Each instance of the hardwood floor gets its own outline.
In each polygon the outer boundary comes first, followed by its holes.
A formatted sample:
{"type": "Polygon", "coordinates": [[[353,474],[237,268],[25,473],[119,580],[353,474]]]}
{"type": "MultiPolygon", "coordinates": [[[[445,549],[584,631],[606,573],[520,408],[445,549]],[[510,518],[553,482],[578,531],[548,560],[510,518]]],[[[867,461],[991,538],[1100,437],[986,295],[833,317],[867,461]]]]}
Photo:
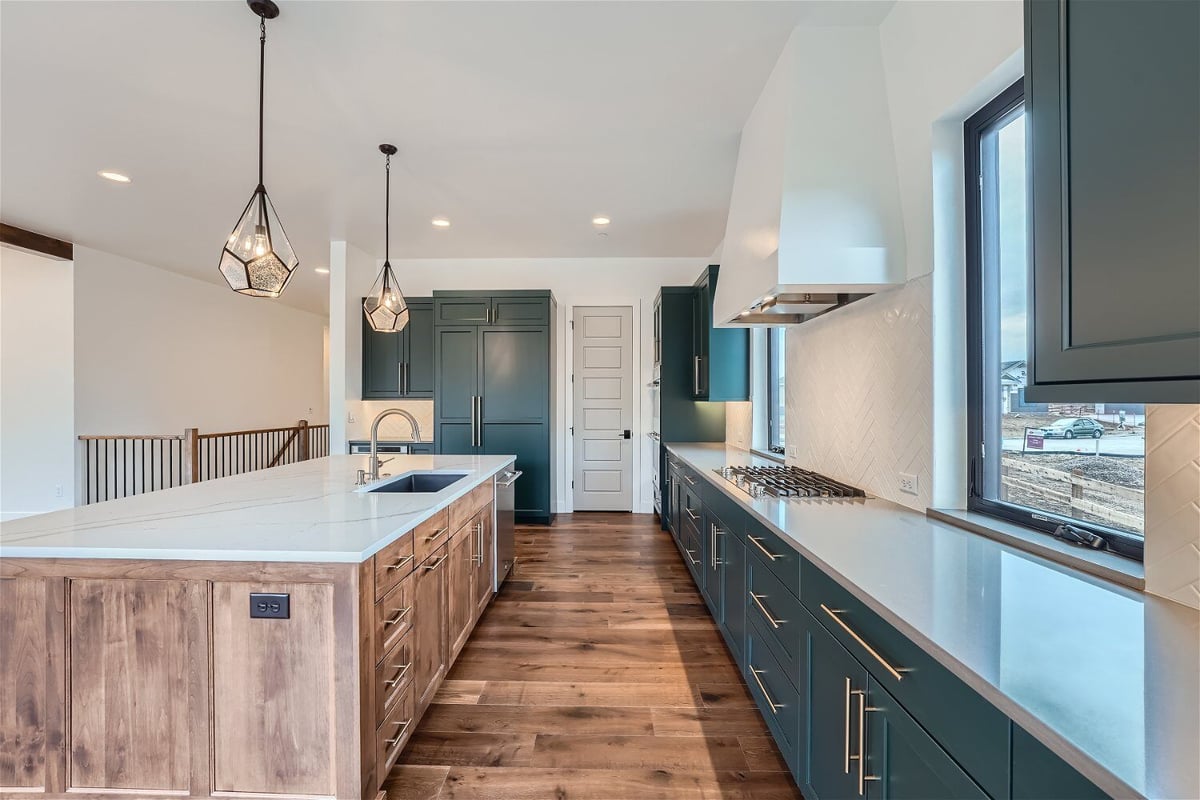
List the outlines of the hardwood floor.
{"type": "Polygon", "coordinates": [[[455,799],[664,800],[703,798],[790,800],[801,797],[746,690],[739,673],[670,538],[650,515],[584,513],[559,516],[553,527],[517,527],[517,568],[477,627],[384,787],[389,800],[455,799]]]}

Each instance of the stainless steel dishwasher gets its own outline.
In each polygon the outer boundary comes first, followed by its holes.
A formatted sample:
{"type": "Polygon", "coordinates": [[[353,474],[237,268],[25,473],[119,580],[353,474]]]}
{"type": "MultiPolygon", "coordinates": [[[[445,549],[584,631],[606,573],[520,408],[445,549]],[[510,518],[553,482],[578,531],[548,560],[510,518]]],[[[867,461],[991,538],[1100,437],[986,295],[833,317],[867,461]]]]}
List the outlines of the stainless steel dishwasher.
{"type": "Polygon", "coordinates": [[[497,591],[510,574],[516,561],[514,532],[515,520],[515,483],[523,473],[518,470],[507,469],[495,476],[496,520],[496,556],[497,560],[496,583],[497,591]]]}

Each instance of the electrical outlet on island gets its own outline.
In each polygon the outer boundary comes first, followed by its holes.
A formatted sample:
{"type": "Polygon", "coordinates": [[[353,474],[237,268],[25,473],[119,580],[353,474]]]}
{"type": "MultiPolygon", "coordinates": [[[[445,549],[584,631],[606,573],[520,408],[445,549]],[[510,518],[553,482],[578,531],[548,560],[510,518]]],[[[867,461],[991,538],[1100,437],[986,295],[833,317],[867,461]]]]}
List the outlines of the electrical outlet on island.
{"type": "Polygon", "coordinates": [[[898,487],[901,492],[914,495],[918,494],[918,479],[917,475],[908,473],[898,473],[899,481],[898,487]]]}

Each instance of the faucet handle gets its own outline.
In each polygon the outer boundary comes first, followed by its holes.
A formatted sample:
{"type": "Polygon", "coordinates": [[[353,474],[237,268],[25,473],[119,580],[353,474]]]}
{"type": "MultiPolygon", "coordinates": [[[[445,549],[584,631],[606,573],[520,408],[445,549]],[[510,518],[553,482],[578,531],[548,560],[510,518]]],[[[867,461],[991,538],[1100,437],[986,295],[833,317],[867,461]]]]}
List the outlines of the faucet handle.
{"type": "Polygon", "coordinates": [[[385,459],[376,459],[376,469],[389,462],[395,459],[394,457],[390,457],[385,459]]]}

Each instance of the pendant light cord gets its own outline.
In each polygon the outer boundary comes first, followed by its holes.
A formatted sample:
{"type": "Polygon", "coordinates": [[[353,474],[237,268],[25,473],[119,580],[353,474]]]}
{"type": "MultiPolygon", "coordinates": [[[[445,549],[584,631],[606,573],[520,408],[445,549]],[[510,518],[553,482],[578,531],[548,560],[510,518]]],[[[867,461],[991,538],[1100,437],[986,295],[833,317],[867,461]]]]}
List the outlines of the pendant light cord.
{"type": "Polygon", "coordinates": [[[265,63],[265,50],[266,34],[265,17],[260,17],[260,71],[259,94],[259,182],[260,189],[264,184],[264,172],[263,163],[264,141],[264,85],[265,63]]]}
{"type": "Polygon", "coordinates": [[[386,187],[385,194],[385,264],[390,262],[390,155],[387,155],[385,162],[385,183],[386,187]]]}

